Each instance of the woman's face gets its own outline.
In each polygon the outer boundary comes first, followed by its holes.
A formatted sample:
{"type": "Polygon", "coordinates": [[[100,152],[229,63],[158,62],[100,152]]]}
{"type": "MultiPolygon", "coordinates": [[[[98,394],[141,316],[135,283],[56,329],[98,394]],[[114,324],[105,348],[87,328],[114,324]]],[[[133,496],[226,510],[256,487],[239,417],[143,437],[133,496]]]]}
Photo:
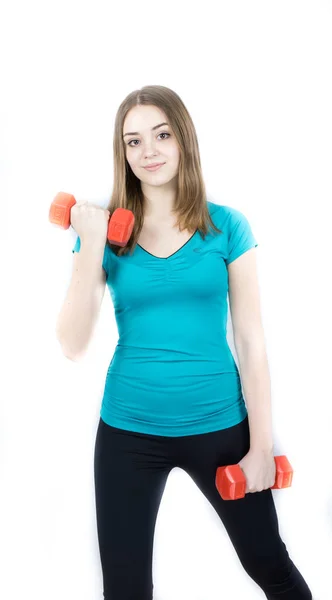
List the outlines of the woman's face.
{"type": "Polygon", "coordinates": [[[164,125],[153,130],[154,127],[167,122],[166,114],[156,106],[145,106],[135,106],[129,111],[125,119],[123,129],[123,139],[125,146],[125,153],[129,164],[136,177],[146,184],[153,186],[159,186],[168,183],[177,176],[180,156],[179,147],[170,125],[164,125]],[[155,171],[146,170],[144,167],[153,163],[164,163],[162,167],[155,171]],[[131,132],[139,132],[129,135],[124,135],[131,132]]]}

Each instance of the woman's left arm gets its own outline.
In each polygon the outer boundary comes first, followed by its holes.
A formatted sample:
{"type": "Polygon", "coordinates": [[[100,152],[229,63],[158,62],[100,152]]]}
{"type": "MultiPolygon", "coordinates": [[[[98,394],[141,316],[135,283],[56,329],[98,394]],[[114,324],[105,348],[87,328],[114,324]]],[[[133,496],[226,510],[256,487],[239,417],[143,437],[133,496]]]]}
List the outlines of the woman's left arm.
{"type": "Polygon", "coordinates": [[[236,347],[242,384],[247,408],[250,433],[250,450],[266,452],[268,453],[273,451],[273,438],[271,404],[271,384],[267,356],[264,342],[257,333],[254,340],[246,344],[237,342],[236,347]]]}
{"type": "Polygon", "coordinates": [[[248,414],[250,433],[250,450],[269,453],[273,451],[273,438],[271,408],[271,385],[260,306],[260,296],[256,260],[256,249],[252,248],[228,265],[229,287],[229,298],[232,321],[234,341],[239,362],[239,368],[248,414]]]}

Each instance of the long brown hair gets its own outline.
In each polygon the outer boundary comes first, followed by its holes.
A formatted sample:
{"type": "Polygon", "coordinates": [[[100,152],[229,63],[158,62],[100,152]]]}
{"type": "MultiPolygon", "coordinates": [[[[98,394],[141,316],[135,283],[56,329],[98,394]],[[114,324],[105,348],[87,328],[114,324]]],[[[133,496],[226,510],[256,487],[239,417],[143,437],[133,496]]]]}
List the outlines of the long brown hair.
{"type": "Polygon", "coordinates": [[[127,114],[133,107],[141,105],[154,105],[164,111],[179,145],[180,154],[177,195],[174,205],[174,211],[178,219],[176,224],[181,230],[186,229],[193,232],[199,230],[204,240],[210,226],[218,233],[223,233],[212,222],[206,201],[206,191],[201,169],[201,162],[197,137],[194,125],[190,115],[180,97],[173,91],[167,87],[156,85],[151,85],[132,92],[123,100],[116,114],[113,143],[114,163],[114,184],[110,201],[107,207],[111,216],[117,207],[129,209],[135,214],[135,224],[130,238],[126,246],[122,247],[107,242],[115,254],[120,256],[134,250],[143,225],[144,215],[144,198],[140,181],[132,171],[126,158],[125,145],[123,138],[123,125],[127,114]]]}

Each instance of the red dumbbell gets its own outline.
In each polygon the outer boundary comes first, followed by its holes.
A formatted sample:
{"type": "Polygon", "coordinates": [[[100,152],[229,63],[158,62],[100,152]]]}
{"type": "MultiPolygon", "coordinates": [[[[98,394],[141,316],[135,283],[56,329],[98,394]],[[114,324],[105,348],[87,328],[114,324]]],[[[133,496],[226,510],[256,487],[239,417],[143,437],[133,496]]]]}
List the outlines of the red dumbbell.
{"type": "MultiPolygon", "coordinates": [[[[133,230],[135,219],[133,212],[131,210],[118,207],[114,212],[109,220],[107,238],[110,243],[116,245],[123,247],[127,244],[133,230]]],[[[50,207],[49,216],[49,221],[54,224],[59,226],[64,229],[68,229],[70,225],[70,213],[71,209],[76,203],[75,197],[71,194],[63,192],[59,192],[55,197],[50,207]]]]}
{"type": "MultiPolygon", "coordinates": [[[[215,480],[216,486],[221,496],[225,500],[233,500],[245,497],[246,481],[245,476],[239,464],[233,464],[235,465],[223,466],[218,467],[215,480]]],[[[274,485],[269,489],[279,489],[289,487],[291,486],[293,475],[293,470],[286,456],[283,455],[274,457],[276,465],[276,477],[274,485]]]]}

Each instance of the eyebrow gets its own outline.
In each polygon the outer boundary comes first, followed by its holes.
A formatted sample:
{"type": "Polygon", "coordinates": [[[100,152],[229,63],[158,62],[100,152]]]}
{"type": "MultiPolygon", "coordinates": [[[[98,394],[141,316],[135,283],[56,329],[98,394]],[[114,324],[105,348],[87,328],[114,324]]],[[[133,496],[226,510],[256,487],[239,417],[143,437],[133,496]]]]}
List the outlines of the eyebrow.
{"type": "MultiPolygon", "coordinates": [[[[168,125],[168,123],[164,122],[151,128],[151,131],[153,131],[157,129],[162,126],[168,125]]],[[[135,131],[136,132],[129,132],[125,134],[124,133],[123,139],[125,136],[132,135],[140,135],[139,132],[135,131]]]]}

